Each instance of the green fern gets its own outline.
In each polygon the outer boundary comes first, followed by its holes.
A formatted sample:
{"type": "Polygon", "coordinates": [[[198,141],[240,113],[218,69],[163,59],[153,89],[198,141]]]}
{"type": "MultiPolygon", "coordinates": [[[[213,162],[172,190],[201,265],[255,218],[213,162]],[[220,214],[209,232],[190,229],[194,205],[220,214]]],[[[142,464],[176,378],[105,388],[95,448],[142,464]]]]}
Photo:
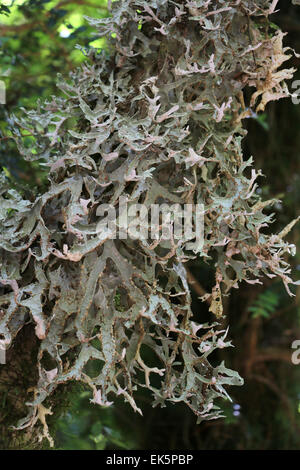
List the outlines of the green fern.
{"type": "Polygon", "coordinates": [[[269,318],[276,310],[278,306],[279,302],[279,296],[277,293],[270,290],[266,290],[260,294],[249,308],[248,311],[252,313],[252,318],[259,318],[257,317],[269,318]]]}

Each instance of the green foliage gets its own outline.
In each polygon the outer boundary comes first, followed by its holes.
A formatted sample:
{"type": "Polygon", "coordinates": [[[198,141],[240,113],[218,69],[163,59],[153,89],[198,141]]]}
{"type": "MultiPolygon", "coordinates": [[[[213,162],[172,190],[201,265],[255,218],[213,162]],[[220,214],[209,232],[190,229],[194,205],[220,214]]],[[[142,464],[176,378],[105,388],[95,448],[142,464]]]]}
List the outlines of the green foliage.
{"type": "Polygon", "coordinates": [[[78,450],[129,449],[136,448],[136,445],[128,432],[121,432],[118,428],[113,408],[95,410],[95,406],[89,402],[89,392],[83,391],[74,396],[72,403],[67,412],[58,420],[56,436],[56,449],[73,450],[78,450]]]}
{"type": "Polygon", "coordinates": [[[252,313],[252,317],[255,318],[259,317],[268,318],[275,312],[278,306],[279,302],[279,295],[271,290],[267,290],[262,292],[248,309],[252,313]]]}
{"type": "Polygon", "coordinates": [[[257,122],[261,125],[264,130],[267,131],[269,130],[269,126],[267,120],[267,115],[266,113],[262,113],[256,117],[257,122]]]}

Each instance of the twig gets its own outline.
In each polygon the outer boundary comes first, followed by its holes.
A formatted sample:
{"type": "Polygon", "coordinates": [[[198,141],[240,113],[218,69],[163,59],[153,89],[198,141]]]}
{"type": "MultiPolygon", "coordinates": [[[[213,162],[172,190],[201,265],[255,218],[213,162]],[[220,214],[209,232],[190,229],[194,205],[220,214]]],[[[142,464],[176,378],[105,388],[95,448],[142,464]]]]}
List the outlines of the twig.
{"type": "MultiPolygon", "coordinates": [[[[187,280],[188,282],[196,293],[201,297],[205,295],[207,295],[207,293],[205,290],[196,279],[191,272],[187,269],[186,270],[187,276],[187,280]]],[[[205,300],[210,304],[211,302],[210,298],[205,300]]]]}

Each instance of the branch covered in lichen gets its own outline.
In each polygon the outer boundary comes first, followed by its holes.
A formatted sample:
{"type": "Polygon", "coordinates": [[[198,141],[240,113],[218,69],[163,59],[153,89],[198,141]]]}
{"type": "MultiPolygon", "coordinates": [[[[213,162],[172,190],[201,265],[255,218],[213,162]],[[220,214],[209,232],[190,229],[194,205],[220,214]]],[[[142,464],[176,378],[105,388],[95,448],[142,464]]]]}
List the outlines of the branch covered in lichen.
{"type": "Polygon", "coordinates": [[[25,159],[38,161],[49,168],[49,188],[33,202],[25,200],[15,191],[9,190],[4,180],[1,191],[1,241],[0,342],[10,348],[20,329],[30,320],[40,341],[38,360],[39,378],[32,401],[28,401],[29,413],[17,426],[21,429],[36,422],[44,400],[62,383],[80,380],[92,389],[94,403],[109,407],[115,396],[121,395],[137,411],[141,412],[135,401],[137,387],[147,387],[153,394],[153,406],[185,402],[201,420],[217,418],[222,414],[214,399],[228,397],[224,386],[244,383],[238,374],[223,364],[213,368],[208,358],[215,349],[232,346],[217,323],[199,324],[199,313],[191,311],[191,299],[185,268],[187,261],[198,257],[215,267],[216,285],[205,297],[217,319],[223,317],[222,296],[245,281],[251,284],[261,282],[262,276],[280,276],[289,292],[290,268],[283,255],[293,253],[294,247],[283,240],[283,234],[266,236],[264,229],[274,217],[263,213],[266,204],[256,192],[259,173],[252,168],[252,159],[243,161],[241,142],[243,135],[242,120],[263,109],[269,101],[289,96],[285,80],[292,77],[294,69],[279,69],[290,56],[282,44],[284,34],[278,30],[273,36],[267,25],[271,2],[266,0],[215,1],[126,0],[113,3],[110,18],[88,19],[101,35],[108,37],[110,53],[89,51],[87,63],[66,80],[60,77],[58,85],[65,97],[53,97],[34,111],[24,110],[24,118],[11,117],[14,139],[25,159]],[[192,251],[180,240],[113,240],[110,233],[97,234],[97,208],[102,204],[113,204],[117,210],[120,196],[126,197],[128,205],[141,202],[149,208],[155,203],[204,204],[204,244],[192,251]],[[96,377],[89,376],[87,365],[96,358],[102,364],[96,377]],[[157,364],[154,368],[147,364],[147,347],[156,354],[157,364]],[[246,87],[256,87],[246,109],[244,92],[246,87]],[[51,367],[45,365],[45,357],[50,358],[51,367]]]}

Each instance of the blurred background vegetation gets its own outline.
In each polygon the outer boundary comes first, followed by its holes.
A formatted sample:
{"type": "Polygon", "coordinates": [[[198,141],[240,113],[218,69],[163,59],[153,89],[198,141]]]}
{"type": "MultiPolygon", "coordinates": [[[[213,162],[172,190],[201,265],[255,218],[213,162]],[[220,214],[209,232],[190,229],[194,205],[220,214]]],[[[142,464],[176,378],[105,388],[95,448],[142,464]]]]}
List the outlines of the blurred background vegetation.
{"type": "MultiPolygon", "coordinates": [[[[294,289],[295,297],[289,298],[280,282],[267,279],[263,285],[250,286],[246,284],[226,298],[226,319],[223,326],[230,325],[230,337],[235,348],[221,352],[214,358],[218,362],[224,359],[229,367],[238,370],[245,380],[245,386],[230,389],[233,402],[220,402],[226,418],[197,425],[195,416],[184,406],[171,406],[161,409],[150,407],[151,397],[141,390],[138,405],[143,408],[144,417],[137,416],[122,400],[106,410],[89,402],[89,393],[83,387],[73,386],[70,401],[62,416],[55,424],[56,449],[300,449],[300,366],[291,364],[292,341],[300,338],[300,292],[294,289]]],[[[106,48],[105,40],[99,38],[85,21],[84,16],[104,16],[108,14],[105,0],[2,0],[0,8],[0,80],[4,81],[7,89],[7,104],[0,106],[0,165],[12,185],[25,192],[27,197],[43,190],[46,176],[37,166],[21,159],[7,129],[10,113],[22,113],[22,107],[31,108],[38,105],[38,101],[60,92],[56,87],[57,73],[66,74],[86,60],[85,53],[87,47],[106,48]]],[[[269,104],[265,114],[243,121],[249,132],[243,143],[245,158],[253,155],[256,169],[262,168],[265,177],[260,178],[260,190],[265,199],[277,198],[282,201],[271,209],[277,216],[271,230],[277,232],[299,214],[300,190],[300,106],[293,105],[290,99],[269,104]]],[[[273,27],[278,26],[289,33],[284,42],[300,53],[300,8],[293,6],[289,0],[281,0],[279,4],[280,12],[272,15],[273,27]]],[[[209,290],[214,281],[211,269],[200,261],[189,266],[190,276],[195,281],[192,285],[195,316],[202,321],[211,320],[207,307],[197,299],[202,289],[209,290]]],[[[297,256],[290,260],[295,278],[300,276],[300,248],[297,256]]],[[[300,247],[299,224],[289,235],[291,241],[300,247]]],[[[299,70],[294,79],[300,79],[300,60],[292,57],[290,64],[299,70]]]]}

